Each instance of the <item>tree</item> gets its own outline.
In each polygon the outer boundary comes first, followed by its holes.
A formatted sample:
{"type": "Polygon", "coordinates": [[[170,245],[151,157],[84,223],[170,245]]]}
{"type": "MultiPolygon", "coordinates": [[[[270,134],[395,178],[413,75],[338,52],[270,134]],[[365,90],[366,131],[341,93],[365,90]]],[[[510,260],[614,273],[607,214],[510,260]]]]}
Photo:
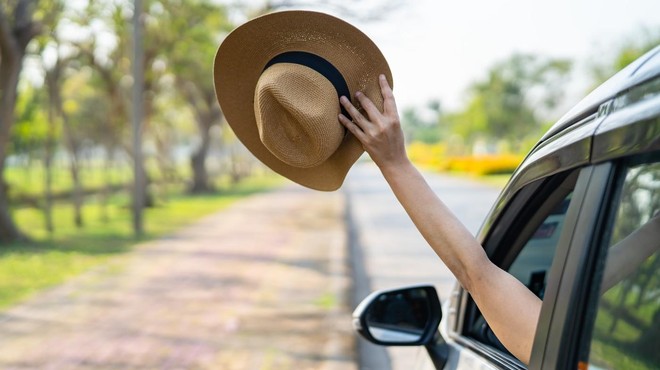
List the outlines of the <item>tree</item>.
{"type": "Polygon", "coordinates": [[[411,108],[404,109],[401,116],[402,125],[404,130],[407,142],[418,141],[430,144],[439,142],[445,134],[444,130],[446,125],[442,124],[443,117],[440,102],[434,100],[427,104],[428,117],[422,117],[420,113],[417,109],[411,108]]]}
{"type": "Polygon", "coordinates": [[[99,203],[102,218],[107,219],[107,203],[110,193],[116,186],[112,181],[111,172],[117,153],[124,152],[132,157],[132,149],[128,141],[129,89],[126,82],[130,66],[128,62],[130,45],[130,37],[127,19],[129,2],[119,0],[108,1],[88,0],[83,7],[70,7],[66,9],[67,31],[60,36],[67,52],[60,59],[59,54],[56,60],[62,70],[68,70],[56,91],[59,96],[59,112],[64,121],[63,131],[66,147],[69,153],[71,175],[74,180],[73,199],[75,208],[74,221],[77,225],[82,225],[82,215],[81,210],[84,191],[82,187],[80,152],[84,149],[83,142],[103,148],[104,153],[103,164],[105,168],[99,203]]]}
{"type": "MultiPolygon", "coordinates": [[[[76,47],[96,73],[94,81],[100,85],[100,89],[106,97],[107,104],[110,114],[108,118],[99,123],[103,131],[109,134],[102,144],[106,147],[106,160],[110,161],[115,147],[120,146],[125,153],[135,161],[138,157],[132,148],[129,132],[129,119],[131,104],[129,100],[130,95],[130,87],[128,81],[132,81],[130,70],[132,30],[129,26],[131,22],[130,2],[124,0],[102,1],[90,0],[84,11],[76,20],[82,29],[87,29],[91,33],[85,40],[76,43],[76,47]],[[106,46],[98,45],[95,32],[103,32],[106,37],[111,36],[114,42],[113,47],[108,51],[106,46]],[[103,25],[104,29],[100,31],[91,26],[93,22],[99,22],[103,25]]],[[[153,91],[154,81],[154,74],[149,70],[153,67],[158,47],[166,49],[161,45],[152,45],[145,53],[144,67],[145,85],[143,96],[144,115],[142,129],[147,132],[149,119],[153,111],[153,100],[158,91],[153,91]]],[[[144,165],[140,163],[141,178],[147,180],[140,183],[143,188],[144,200],[144,206],[154,205],[153,195],[148,191],[148,177],[144,165]]]]}
{"type": "Polygon", "coordinates": [[[0,242],[6,242],[25,239],[24,235],[18,230],[9,212],[8,191],[4,176],[5,167],[11,128],[15,122],[15,109],[18,93],[18,83],[28,45],[36,36],[43,32],[45,24],[54,24],[49,18],[61,7],[58,1],[50,1],[38,3],[34,0],[17,0],[13,1],[1,0],[0,5],[0,242]],[[38,4],[41,8],[36,12],[38,4]]]}
{"type": "Polygon", "coordinates": [[[595,61],[591,62],[589,69],[593,81],[592,88],[598,86],[619,71],[647,52],[660,44],[660,29],[654,30],[644,30],[640,31],[635,35],[624,40],[613,48],[608,43],[610,56],[609,58],[599,58],[595,61]]]}
{"type": "Polygon", "coordinates": [[[54,40],[55,56],[55,60],[51,67],[45,67],[45,83],[48,93],[48,103],[49,119],[51,126],[56,126],[56,121],[61,121],[64,141],[69,154],[69,168],[73,185],[72,196],[72,200],[74,208],[74,224],[78,227],[83,227],[83,219],[82,210],[84,199],[84,191],[80,171],[80,160],[81,138],[76,134],[76,130],[73,123],[64,107],[64,103],[62,95],[62,85],[64,81],[64,74],[69,65],[76,57],[76,55],[65,57],[60,54],[60,46],[59,41],[55,36],[54,40]]]}
{"type": "Polygon", "coordinates": [[[311,8],[327,9],[329,11],[337,13],[344,17],[364,21],[377,21],[383,19],[386,15],[404,4],[403,0],[381,0],[377,1],[363,0],[356,0],[349,2],[338,0],[267,0],[263,2],[263,7],[257,11],[257,14],[264,14],[276,10],[292,9],[311,8]]]}
{"type": "Polygon", "coordinates": [[[169,28],[159,30],[159,38],[170,38],[162,43],[171,42],[172,46],[165,57],[174,77],[176,89],[192,110],[200,137],[199,144],[191,156],[190,161],[193,177],[188,190],[193,193],[202,193],[212,191],[213,187],[210,182],[205,163],[210,148],[211,140],[210,132],[212,127],[221,123],[223,116],[216,98],[212,79],[209,74],[209,64],[213,59],[218,46],[218,41],[234,27],[228,20],[226,10],[208,1],[200,1],[188,3],[185,7],[179,6],[177,1],[162,1],[169,17],[169,28]],[[186,43],[174,41],[185,36],[186,43]]]}
{"type": "Polygon", "coordinates": [[[487,73],[486,78],[473,84],[469,89],[470,97],[467,107],[462,111],[451,116],[454,132],[460,134],[469,141],[482,137],[495,141],[507,140],[514,149],[520,150],[519,145],[523,139],[531,135],[536,135],[544,121],[542,117],[552,111],[561,100],[563,88],[572,64],[567,60],[544,58],[532,55],[515,54],[509,58],[493,66],[487,73]]]}

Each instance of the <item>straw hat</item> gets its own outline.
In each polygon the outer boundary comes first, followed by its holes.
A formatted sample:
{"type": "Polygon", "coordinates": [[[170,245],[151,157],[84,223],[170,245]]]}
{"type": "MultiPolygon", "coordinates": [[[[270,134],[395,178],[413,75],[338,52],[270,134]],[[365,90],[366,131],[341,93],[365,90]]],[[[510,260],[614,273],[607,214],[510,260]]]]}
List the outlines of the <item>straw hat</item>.
{"type": "Polygon", "coordinates": [[[385,58],[376,46],[365,34],[342,20],[322,13],[306,11],[284,11],[261,16],[238,27],[227,36],[217,51],[214,67],[214,82],[217,97],[227,121],[239,139],[257,158],[276,172],[300,184],[313,189],[328,191],[339,189],[350,168],[364,151],[360,142],[341,125],[337,117],[342,110],[339,99],[342,95],[352,99],[355,106],[354,93],[360,90],[382,110],[383,103],[377,77],[384,73],[391,84],[391,73],[385,58]]]}

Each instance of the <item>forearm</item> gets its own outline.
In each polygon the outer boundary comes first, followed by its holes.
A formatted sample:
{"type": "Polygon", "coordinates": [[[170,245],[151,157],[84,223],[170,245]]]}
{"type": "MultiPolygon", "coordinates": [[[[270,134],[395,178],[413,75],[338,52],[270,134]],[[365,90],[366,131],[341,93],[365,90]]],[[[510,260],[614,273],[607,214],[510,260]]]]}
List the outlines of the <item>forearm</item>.
{"type": "Polygon", "coordinates": [[[410,162],[406,161],[395,166],[381,167],[384,176],[398,199],[418,229],[435,252],[456,277],[462,286],[470,293],[494,332],[506,347],[523,362],[528,363],[541,305],[541,301],[516,279],[490,262],[481,245],[436,195],[419,172],[410,162]]]}
{"type": "Polygon", "coordinates": [[[429,245],[448,267],[466,289],[471,290],[473,285],[471,279],[475,279],[485,263],[490,263],[483,249],[473,236],[438,197],[429,186],[419,171],[406,159],[395,166],[381,166],[381,171],[399,201],[429,245]]]}

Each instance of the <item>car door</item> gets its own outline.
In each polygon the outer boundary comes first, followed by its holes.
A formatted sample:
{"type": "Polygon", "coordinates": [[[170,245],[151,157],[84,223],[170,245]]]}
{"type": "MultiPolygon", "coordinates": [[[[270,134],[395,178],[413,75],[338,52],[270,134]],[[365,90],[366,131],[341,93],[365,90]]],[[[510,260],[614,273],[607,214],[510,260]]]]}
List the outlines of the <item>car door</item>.
{"type": "Polygon", "coordinates": [[[595,166],[589,190],[585,196],[585,207],[575,227],[576,233],[563,267],[561,282],[548,292],[555,304],[542,309],[530,368],[551,369],[637,369],[660,368],[657,349],[660,314],[660,288],[658,284],[658,263],[657,250],[660,246],[658,218],[660,186],[660,77],[656,77],[622,92],[610,101],[603,104],[605,113],[594,135],[591,161],[595,166]],[[617,247],[624,239],[645,232],[647,237],[638,240],[621,253],[617,247]]]}

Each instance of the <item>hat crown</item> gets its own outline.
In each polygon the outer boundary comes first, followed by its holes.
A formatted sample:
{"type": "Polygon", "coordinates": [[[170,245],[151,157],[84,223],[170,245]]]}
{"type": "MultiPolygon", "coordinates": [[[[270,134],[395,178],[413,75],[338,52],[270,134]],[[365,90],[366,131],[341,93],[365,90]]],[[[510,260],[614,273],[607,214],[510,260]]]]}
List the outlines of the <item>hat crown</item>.
{"type": "MultiPolygon", "coordinates": [[[[313,11],[291,10],[267,14],[251,20],[233,30],[223,41],[216,54],[213,71],[216,94],[227,122],[238,138],[255,157],[274,171],[302,185],[318,190],[331,191],[339,188],[351,167],[365,150],[356,137],[345,131],[337,118],[340,106],[338,96],[352,97],[352,92],[360,91],[371,100],[378,109],[382,110],[383,104],[377,76],[384,73],[392,87],[391,71],[385,58],[368,36],[353,26],[333,16],[313,11]],[[276,69],[270,69],[286,62],[314,69],[335,87],[321,83],[322,101],[313,92],[320,86],[301,83],[301,93],[304,98],[291,98],[297,89],[287,88],[280,91],[265,86],[265,82],[276,69]],[[311,127],[323,127],[331,132],[307,136],[311,127]],[[317,107],[329,109],[326,113],[317,113],[317,107]],[[299,142],[308,145],[307,149],[299,147],[299,142]],[[294,104],[296,100],[307,101],[303,104],[294,104]],[[297,141],[289,141],[297,137],[297,141]]],[[[305,80],[304,75],[298,75],[293,81],[305,80]]],[[[323,81],[317,74],[312,80],[323,81]]]]}
{"type": "Polygon", "coordinates": [[[341,144],[345,134],[345,130],[338,120],[340,108],[336,89],[330,81],[314,69],[299,64],[289,63],[278,63],[267,68],[259,78],[255,89],[254,108],[257,127],[260,139],[265,147],[276,157],[291,166],[301,168],[308,168],[316,166],[327,160],[341,144]]]}

